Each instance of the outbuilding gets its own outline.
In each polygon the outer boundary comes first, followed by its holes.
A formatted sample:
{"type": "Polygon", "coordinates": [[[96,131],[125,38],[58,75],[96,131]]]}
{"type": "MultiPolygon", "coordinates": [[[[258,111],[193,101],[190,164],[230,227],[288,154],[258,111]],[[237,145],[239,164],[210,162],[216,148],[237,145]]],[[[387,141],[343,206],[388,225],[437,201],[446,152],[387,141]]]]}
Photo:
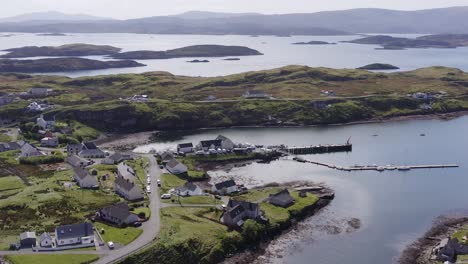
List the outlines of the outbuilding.
{"type": "Polygon", "coordinates": [[[34,232],[24,232],[20,234],[20,242],[21,248],[30,248],[34,246],[35,248],[37,242],[36,233],[34,232]]]}

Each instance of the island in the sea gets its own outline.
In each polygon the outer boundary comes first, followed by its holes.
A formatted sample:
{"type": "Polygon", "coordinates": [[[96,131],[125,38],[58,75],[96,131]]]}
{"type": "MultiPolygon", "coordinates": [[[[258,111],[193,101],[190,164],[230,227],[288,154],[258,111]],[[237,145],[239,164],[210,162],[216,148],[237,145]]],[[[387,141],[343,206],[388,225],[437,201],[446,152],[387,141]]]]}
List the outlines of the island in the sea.
{"type": "Polygon", "coordinates": [[[390,64],[378,63],[375,63],[367,65],[357,68],[357,69],[366,70],[396,70],[400,68],[398,67],[390,64]]]}
{"type": "Polygon", "coordinates": [[[363,44],[380,45],[383,47],[377,49],[398,50],[410,48],[454,48],[468,46],[468,34],[441,34],[439,35],[429,35],[423,36],[416,38],[408,38],[388,36],[384,35],[370,36],[354,40],[348,41],[343,41],[350,43],[363,44]]]}
{"type": "Polygon", "coordinates": [[[154,59],[165,59],[191,57],[215,57],[238,56],[243,56],[264,55],[256,50],[247,47],[239,46],[210,45],[194,45],[191,46],[175,49],[163,51],[148,51],[150,50],[136,51],[124,52],[111,55],[112,58],[117,59],[131,59],[135,60],[154,59]]]}
{"type": "Polygon", "coordinates": [[[67,34],[61,33],[43,33],[39,34],[35,34],[38,36],[67,36],[67,34]]]}
{"type": "Polygon", "coordinates": [[[112,46],[104,45],[96,45],[77,43],[79,44],[71,44],[63,45],[55,47],[53,46],[29,46],[17,48],[8,49],[4,50],[10,52],[0,56],[2,58],[17,58],[40,57],[55,57],[78,56],[88,56],[111,55],[120,52],[121,49],[112,46]]]}
{"type": "Polygon", "coordinates": [[[294,45],[336,45],[336,43],[323,41],[310,41],[308,42],[299,42],[291,43],[294,45]]]}
{"type": "Polygon", "coordinates": [[[241,59],[239,58],[227,58],[223,60],[227,61],[238,61],[241,59]]]}
{"type": "Polygon", "coordinates": [[[208,63],[211,61],[207,60],[200,60],[197,59],[188,61],[186,62],[190,63],[208,63]]]}
{"type": "Polygon", "coordinates": [[[136,67],[145,66],[145,65],[132,60],[110,61],[103,61],[80,58],[46,58],[48,59],[25,60],[0,59],[0,72],[9,72],[32,73],[60,72],[84,70],[91,70],[115,68],[136,67]]]}

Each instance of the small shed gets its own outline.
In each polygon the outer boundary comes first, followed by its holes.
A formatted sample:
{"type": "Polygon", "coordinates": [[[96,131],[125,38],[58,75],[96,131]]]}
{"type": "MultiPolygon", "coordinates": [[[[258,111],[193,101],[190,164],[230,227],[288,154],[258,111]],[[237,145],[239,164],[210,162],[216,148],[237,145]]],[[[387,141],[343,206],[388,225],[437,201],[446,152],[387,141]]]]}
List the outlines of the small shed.
{"type": "Polygon", "coordinates": [[[20,242],[21,248],[31,248],[32,246],[36,246],[36,242],[37,240],[35,232],[24,232],[20,234],[20,242]]]}
{"type": "Polygon", "coordinates": [[[44,232],[40,237],[40,246],[43,247],[52,247],[53,243],[53,240],[50,234],[46,232],[44,232]]]}

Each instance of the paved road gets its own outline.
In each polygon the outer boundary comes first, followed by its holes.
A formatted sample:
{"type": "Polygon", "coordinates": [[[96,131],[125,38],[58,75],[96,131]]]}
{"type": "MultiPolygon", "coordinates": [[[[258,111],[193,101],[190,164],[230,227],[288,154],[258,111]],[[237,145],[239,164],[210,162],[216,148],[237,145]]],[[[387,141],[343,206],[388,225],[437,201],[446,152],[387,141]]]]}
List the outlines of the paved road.
{"type": "Polygon", "coordinates": [[[148,155],[149,161],[150,159],[149,173],[151,176],[151,188],[152,192],[150,195],[149,193],[151,216],[148,222],[143,223],[142,227],[144,231],[138,238],[128,245],[124,247],[111,251],[109,255],[104,256],[95,263],[97,264],[104,264],[115,263],[119,261],[141,249],[150,244],[157,236],[160,230],[160,215],[159,211],[161,206],[157,184],[157,179],[160,179],[161,174],[161,170],[160,170],[156,160],[153,155],[148,155]]]}

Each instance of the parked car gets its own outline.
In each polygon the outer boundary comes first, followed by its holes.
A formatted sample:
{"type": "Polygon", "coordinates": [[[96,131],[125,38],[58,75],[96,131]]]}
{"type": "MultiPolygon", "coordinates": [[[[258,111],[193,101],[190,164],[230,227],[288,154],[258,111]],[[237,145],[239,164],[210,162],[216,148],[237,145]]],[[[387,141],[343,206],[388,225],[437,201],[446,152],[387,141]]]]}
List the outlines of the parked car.
{"type": "Polygon", "coordinates": [[[151,187],[150,186],[146,186],[146,191],[147,193],[151,193],[151,187]]]}
{"type": "Polygon", "coordinates": [[[139,227],[142,226],[142,223],[140,222],[136,222],[132,225],[135,227],[139,227]]]}
{"type": "Polygon", "coordinates": [[[159,165],[160,170],[161,169],[164,169],[164,166],[163,165],[159,165]]]}
{"type": "Polygon", "coordinates": [[[166,193],[166,194],[161,195],[161,199],[170,199],[171,198],[171,194],[166,193]]]}
{"type": "Polygon", "coordinates": [[[114,243],[111,241],[110,240],[107,244],[109,248],[110,249],[114,249],[115,247],[114,243]]]}
{"type": "Polygon", "coordinates": [[[161,187],[161,182],[158,178],[157,182],[157,186],[160,187],[161,187]]]}
{"type": "Polygon", "coordinates": [[[151,184],[151,179],[149,178],[147,178],[147,183],[148,185],[151,184]]]}
{"type": "Polygon", "coordinates": [[[147,178],[150,178],[150,174],[147,174],[147,178]]]}

